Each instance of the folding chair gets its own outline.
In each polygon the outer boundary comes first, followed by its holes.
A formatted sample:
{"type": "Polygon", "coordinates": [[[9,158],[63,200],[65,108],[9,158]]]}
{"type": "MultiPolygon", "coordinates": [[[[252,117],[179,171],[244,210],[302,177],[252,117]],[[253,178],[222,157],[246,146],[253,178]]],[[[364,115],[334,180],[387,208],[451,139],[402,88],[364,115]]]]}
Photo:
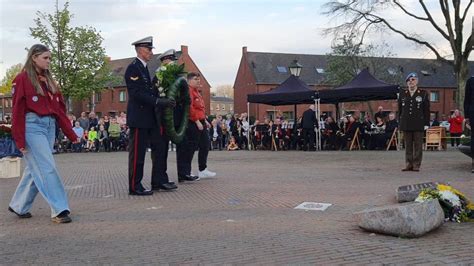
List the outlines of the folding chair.
{"type": "Polygon", "coordinates": [[[359,128],[357,128],[354,134],[354,136],[351,142],[350,146],[349,151],[351,151],[356,148],[359,150],[361,150],[360,142],[359,140],[360,132],[359,128]]]}
{"type": "Polygon", "coordinates": [[[386,150],[388,151],[391,147],[395,147],[398,152],[399,148],[398,133],[398,128],[395,128],[391,137],[387,145],[387,146],[386,150]]]}
{"type": "Polygon", "coordinates": [[[427,150],[430,148],[436,149],[438,150],[442,150],[442,129],[439,127],[433,127],[435,128],[430,128],[426,130],[426,139],[425,150],[427,150]]]}

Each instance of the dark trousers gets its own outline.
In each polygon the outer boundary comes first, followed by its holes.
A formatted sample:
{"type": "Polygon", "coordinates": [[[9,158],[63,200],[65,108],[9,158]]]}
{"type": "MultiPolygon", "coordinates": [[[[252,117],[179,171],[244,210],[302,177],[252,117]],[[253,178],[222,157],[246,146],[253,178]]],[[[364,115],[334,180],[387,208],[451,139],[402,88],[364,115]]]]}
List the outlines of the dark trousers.
{"type": "Polygon", "coordinates": [[[460,139],[459,137],[463,134],[461,133],[450,133],[450,135],[451,137],[455,137],[456,138],[451,138],[451,144],[452,148],[456,142],[456,146],[460,145],[460,139]]]}
{"type": "Polygon", "coordinates": [[[404,131],[405,149],[406,168],[419,168],[421,164],[422,160],[422,151],[424,131],[404,131]]]}
{"type": "MultiPolygon", "coordinates": [[[[183,176],[191,174],[191,166],[195,150],[199,150],[198,155],[198,159],[199,171],[204,171],[207,167],[207,159],[209,151],[209,136],[208,129],[199,130],[194,122],[189,121],[187,130],[186,131],[186,136],[182,142],[177,145],[176,153],[177,159],[177,168],[178,176],[183,176]]],[[[206,122],[203,122],[204,127],[206,122]]]]}
{"type": "Polygon", "coordinates": [[[312,150],[315,149],[315,133],[314,128],[309,129],[303,128],[302,133],[304,137],[304,149],[312,150]],[[309,143],[309,148],[308,146],[309,143]]]}
{"type": "Polygon", "coordinates": [[[154,185],[153,181],[161,180],[162,183],[168,183],[166,172],[167,146],[166,149],[166,157],[162,152],[163,146],[162,148],[163,137],[160,133],[160,128],[154,128],[147,129],[141,128],[130,128],[129,145],[129,191],[132,192],[144,190],[144,188],[141,183],[143,176],[145,156],[147,148],[151,147],[151,157],[153,166],[152,173],[152,185],[154,185]],[[162,175],[163,171],[166,175],[162,175]]]}

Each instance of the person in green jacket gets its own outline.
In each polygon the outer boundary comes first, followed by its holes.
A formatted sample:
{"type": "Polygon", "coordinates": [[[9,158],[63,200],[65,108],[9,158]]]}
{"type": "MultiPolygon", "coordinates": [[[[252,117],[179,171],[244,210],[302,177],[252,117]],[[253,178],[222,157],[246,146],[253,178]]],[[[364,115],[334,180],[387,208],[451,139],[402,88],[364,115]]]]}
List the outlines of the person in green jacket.
{"type": "Polygon", "coordinates": [[[87,150],[91,151],[95,150],[95,142],[97,139],[97,132],[94,127],[91,127],[90,132],[89,130],[88,137],[87,150]]]}
{"type": "Polygon", "coordinates": [[[114,149],[118,150],[119,146],[119,141],[121,129],[120,128],[120,124],[118,123],[116,118],[112,118],[108,130],[109,136],[109,140],[112,145],[112,149],[114,149]]]}

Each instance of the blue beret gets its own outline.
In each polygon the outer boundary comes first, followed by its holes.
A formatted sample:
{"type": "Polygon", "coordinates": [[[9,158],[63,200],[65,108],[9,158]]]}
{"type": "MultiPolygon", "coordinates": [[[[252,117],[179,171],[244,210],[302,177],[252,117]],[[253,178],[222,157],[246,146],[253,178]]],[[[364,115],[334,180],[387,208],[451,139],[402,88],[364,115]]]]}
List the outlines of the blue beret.
{"type": "Polygon", "coordinates": [[[412,72],[408,74],[405,80],[406,82],[411,78],[413,77],[418,79],[417,73],[416,72],[412,72]]]}

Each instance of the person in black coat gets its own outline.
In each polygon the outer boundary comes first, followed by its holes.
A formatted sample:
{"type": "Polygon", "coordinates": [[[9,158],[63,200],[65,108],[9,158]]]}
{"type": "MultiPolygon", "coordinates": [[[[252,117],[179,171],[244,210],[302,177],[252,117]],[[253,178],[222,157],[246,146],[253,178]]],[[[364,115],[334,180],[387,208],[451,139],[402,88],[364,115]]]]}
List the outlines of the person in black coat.
{"type": "Polygon", "coordinates": [[[301,124],[302,132],[304,139],[304,149],[307,150],[315,150],[315,130],[318,126],[318,121],[316,117],[314,109],[315,109],[315,105],[310,105],[308,110],[306,110],[303,114],[301,124]]]}
{"type": "MultiPolygon", "coordinates": [[[[472,128],[472,124],[470,122],[474,117],[474,76],[467,80],[465,89],[464,108],[466,123],[469,123],[472,128]]],[[[472,138],[472,132],[471,134],[471,158],[474,153],[474,141],[472,138]]],[[[471,172],[474,173],[474,160],[473,158],[472,163],[471,172]]]]}
{"type": "MultiPolygon", "coordinates": [[[[130,128],[129,147],[129,194],[141,196],[152,195],[153,192],[145,189],[141,183],[143,176],[143,172],[146,150],[150,146],[152,150],[152,159],[153,167],[157,166],[158,151],[157,147],[161,138],[160,123],[155,117],[155,107],[163,108],[169,106],[173,107],[175,102],[159,97],[157,88],[153,86],[147,66],[153,55],[153,43],[152,37],[148,37],[131,44],[135,46],[137,56],[130,64],[127,68],[124,76],[127,87],[128,94],[127,115],[127,124],[130,128]]],[[[176,188],[174,184],[164,180],[158,187],[166,190],[176,188]]]]}

